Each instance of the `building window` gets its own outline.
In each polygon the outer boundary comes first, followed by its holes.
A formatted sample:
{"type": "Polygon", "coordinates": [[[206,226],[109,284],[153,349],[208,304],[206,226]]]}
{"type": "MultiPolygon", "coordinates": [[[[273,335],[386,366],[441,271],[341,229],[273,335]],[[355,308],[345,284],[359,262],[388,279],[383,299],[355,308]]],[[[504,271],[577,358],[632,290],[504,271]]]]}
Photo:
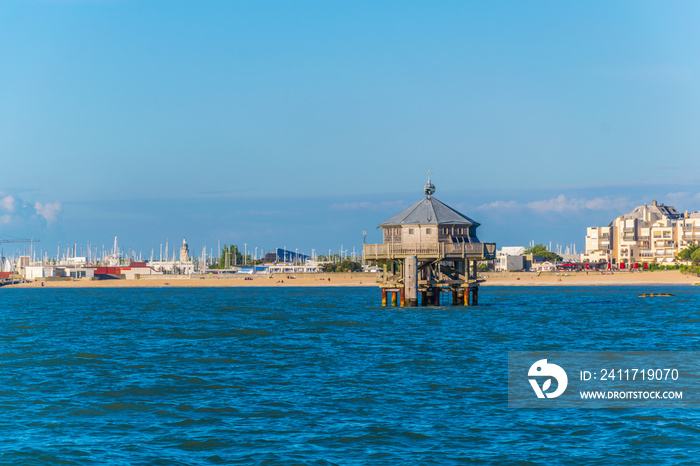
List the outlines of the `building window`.
{"type": "Polygon", "coordinates": [[[427,228],[426,230],[426,234],[431,234],[431,228],[427,228]]]}
{"type": "Polygon", "coordinates": [[[414,229],[409,229],[408,231],[409,235],[413,235],[414,233],[414,229]]]}

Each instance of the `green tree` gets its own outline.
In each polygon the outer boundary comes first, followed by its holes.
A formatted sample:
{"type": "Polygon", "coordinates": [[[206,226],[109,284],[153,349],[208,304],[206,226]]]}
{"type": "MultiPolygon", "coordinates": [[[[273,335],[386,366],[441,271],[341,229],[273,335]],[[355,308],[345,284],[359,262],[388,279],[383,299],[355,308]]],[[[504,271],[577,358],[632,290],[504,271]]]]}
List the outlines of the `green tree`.
{"type": "Polygon", "coordinates": [[[353,261],[349,259],[345,259],[338,263],[336,267],[336,271],[341,272],[362,272],[362,267],[360,263],[353,261]]]}
{"type": "Polygon", "coordinates": [[[700,247],[699,247],[691,254],[690,259],[691,261],[694,266],[699,266],[700,264],[700,247]]]}
{"type": "Polygon", "coordinates": [[[534,256],[540,256],[546,261],[554,262],[563,260],[563,258],[557,254],[553,252],[548,251],[546,247],[542,244],[538,244],[530,248],[525,251],[525,254],[531,254],[534,256]]]}
{"type": "Polygon", "coordinates": [[[335,264],[331,263],[325,263],[321,265],[323,272],[362,272],[362,267],[360,263],[353,261],[349,259],[345,259],[335,264]]]}
{"type": "MultiPolygon", "coordinates": [[[[243,265],[244,261],[243,254],[240,253],[238,246],[234,245],[229,246],[225,244],[222,250],[217,264],[213,264],[210,268],[217,269],[221,269],[233,267],[235,265],[243,265]]],[[[250,265],[250,256],[248,256],[248,262],[250,265]]]]}
{"type": "Polygon", "coordinates": [[[682,250],[677,254],[676,259],[680,261],[689,261],[693,263],[693,265],[700,265],[700,245],[692,245],[687,248],[682,250]]]}

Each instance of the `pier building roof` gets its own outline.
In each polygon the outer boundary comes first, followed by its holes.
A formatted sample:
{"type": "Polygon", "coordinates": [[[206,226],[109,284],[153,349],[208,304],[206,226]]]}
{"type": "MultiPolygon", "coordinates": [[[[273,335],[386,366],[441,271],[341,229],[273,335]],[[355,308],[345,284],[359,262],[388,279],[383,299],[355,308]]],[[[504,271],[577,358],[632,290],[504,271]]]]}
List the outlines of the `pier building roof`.
{"type": "Polygon", "coordinates": [[[477,227],[481,224],[448,206],[432,196],[428,196],[387,220],[379,225],[381,227],[401,225],[450,224],[466,225],[477,227]]]}

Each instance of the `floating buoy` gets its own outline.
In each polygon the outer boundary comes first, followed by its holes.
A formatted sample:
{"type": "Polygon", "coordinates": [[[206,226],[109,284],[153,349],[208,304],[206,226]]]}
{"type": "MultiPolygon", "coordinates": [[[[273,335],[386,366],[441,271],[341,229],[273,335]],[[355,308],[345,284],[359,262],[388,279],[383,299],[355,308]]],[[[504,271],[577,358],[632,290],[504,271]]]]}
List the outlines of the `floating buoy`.
{"type": "Polygon", "coordinates": [[[676,296],[674,294],[666,293],[647,293],[645,294],[639,294],[638,297],[672,297],[676,296]]]}

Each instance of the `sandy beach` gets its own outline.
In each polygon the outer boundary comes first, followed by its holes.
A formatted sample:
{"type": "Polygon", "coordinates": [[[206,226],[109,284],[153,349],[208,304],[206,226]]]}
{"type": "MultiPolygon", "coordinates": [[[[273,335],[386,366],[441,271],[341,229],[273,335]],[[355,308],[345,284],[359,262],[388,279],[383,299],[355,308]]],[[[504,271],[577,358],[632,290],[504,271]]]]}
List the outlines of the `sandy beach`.
{"type": "MultiPolygon", "coordinates": [[[[323,273],[321,274],[298,274],[294,275],[276,274],[271,276],[253,275],[244,275],[222,278],[214,275],[202,276],[195,275],[189,276],[154,276],[131,280],[96,280],[84,279],[65,281],[48,280],[43,282],[44,288],[110,288],[133,287],[290,287],[298,286],[311,287],[343,286],[350,287],[369,287],[378,286],[376,273],[323,273]]],[[[613,286],[628,285],[632,286],[661,285],[693,285],[700,284],[700,277],[690,274],[682,274],[678,271],[656,271],[652,272],[617,272],[610,274],[604,274],[599,272],[549,273],[511,272],[487,273],[482,275],[484,286],[613,286]]],[[[42,281],[7,286],[4,288],[42,288],[42,281]]]]}
{"type": "MultiPolygon", "coordinates": [[[[89,279],[67,280],[47,280],[43,282],[45,288],[98,288],[161,287],[284,287],[303,286],[307,287],[348,286],[377,286],[375,273],[321,273],[319,274],[300,274],[246,275],[242,274],[234,277],[221,277],[214,275],[155,275],[132,280],[93,280],[89,279]]],[[[12,285],[8,285],[4,288],[42,288],[42,281],[12,285]]]]}
{"type": "Polygon", "coordinates": [[[652,285],[691,285],[700,284],[700,278],[693,274],[682,274],[676,270],[669,271],[617,272],[606,274],[591,271],[587,272],[549,272],[539,274],[535,272],[511,272],[489,273],[482,274],[485,280],[482,284],[486,286],[612,286],[637,285],[641,286],[652,285]]]}

